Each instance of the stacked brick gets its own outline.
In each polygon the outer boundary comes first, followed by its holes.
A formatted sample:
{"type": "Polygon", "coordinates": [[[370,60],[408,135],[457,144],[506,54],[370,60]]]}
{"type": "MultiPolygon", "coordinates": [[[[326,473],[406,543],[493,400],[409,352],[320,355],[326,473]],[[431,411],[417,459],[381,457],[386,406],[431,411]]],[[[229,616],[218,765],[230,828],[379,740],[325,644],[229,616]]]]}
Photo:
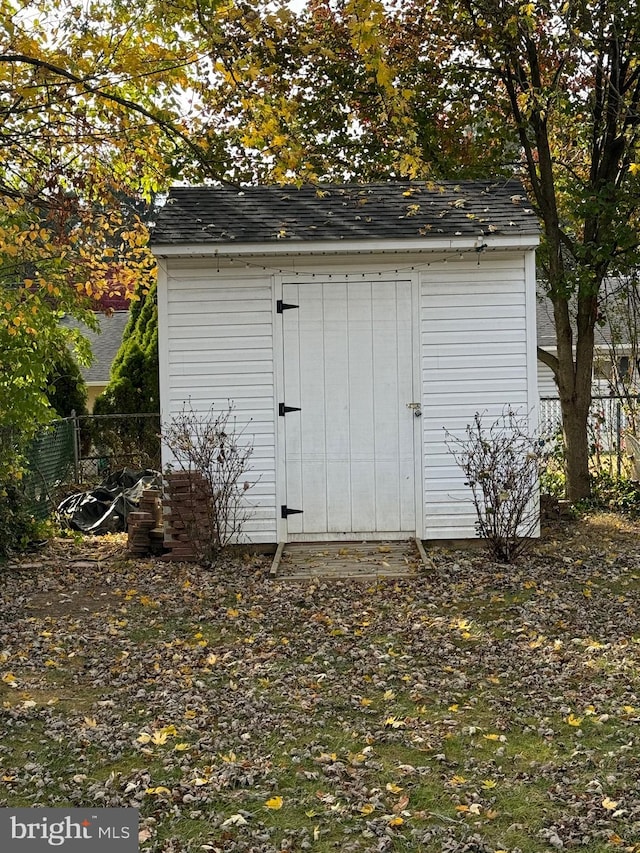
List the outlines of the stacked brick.
{"type": "Polygon", "coordinates": [[[163,525],[163,511],[161,495],[160,491],[155,489],[144,489],[138,504],[138,510],[129,513],[127,521],[128,527],[128,549],[131,554],[138,556],[144,556],[150,553],[157,554],[162,553],[164,536],[163,525]]]}
{"type": "Polygon", "coordinates": [[[201,543],[211,537],[209,511],[211,496],[210,486],[199,472],[176,471],[165,474],[165,548],[167,552],[162,559],[181,561],[196,561],[203,549],[201,543]]]}

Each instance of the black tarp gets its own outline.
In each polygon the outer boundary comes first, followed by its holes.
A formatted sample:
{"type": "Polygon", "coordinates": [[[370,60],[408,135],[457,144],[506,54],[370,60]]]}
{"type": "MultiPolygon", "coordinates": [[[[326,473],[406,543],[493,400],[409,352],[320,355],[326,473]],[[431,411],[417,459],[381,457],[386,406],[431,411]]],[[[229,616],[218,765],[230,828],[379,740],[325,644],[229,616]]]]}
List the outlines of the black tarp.
{"type": "Polygon", "coordinates": [[[73,529],[86,533],[97,535],[126,531],[127,519],[130,512],[136,510],[143,491],[149,488],[161,488],[161,473],[149,469],[140,471],[125,468],[109,475],[102,484],[88,491],[71,495],[61,502],[58,507],[58,513],[61,521],[73,529]]]}

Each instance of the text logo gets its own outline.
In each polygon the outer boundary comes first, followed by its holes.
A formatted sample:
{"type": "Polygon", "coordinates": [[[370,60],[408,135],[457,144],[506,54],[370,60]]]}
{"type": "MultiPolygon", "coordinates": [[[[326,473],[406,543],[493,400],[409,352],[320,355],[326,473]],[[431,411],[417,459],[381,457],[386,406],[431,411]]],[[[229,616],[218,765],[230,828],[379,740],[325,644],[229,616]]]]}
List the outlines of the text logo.
{"type": "Polygon", "coordinates": [[[0,808],[0,850],[4,853],[40,853],[57,849],[69,853],[87,853],[89,840],[91,853],[138,853],[138,829],[139,815],[137,809],[113,808],[85,809],[81,808],[0,808]]]}

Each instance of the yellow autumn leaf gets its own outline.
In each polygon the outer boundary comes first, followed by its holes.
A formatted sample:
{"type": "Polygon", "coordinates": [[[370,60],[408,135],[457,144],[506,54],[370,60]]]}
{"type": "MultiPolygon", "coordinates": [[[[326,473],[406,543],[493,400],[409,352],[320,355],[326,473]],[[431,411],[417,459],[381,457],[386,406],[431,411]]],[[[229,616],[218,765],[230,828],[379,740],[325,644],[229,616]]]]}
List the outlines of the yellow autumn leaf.
{"type": "Polygon", "coordinates": [[[402,817],[398,816],[394,816],[388,821],[388,825],[391,826],[398,826],[403,824],[404,823],[404,819],[402,817]]]}
{"type": "Polygon", "coordinates": [[[139,743],[143,744],[147,744],[152,741],[151,740],[151,735],[145,732],[141,732],[137,739],[136,739],[139,743]]]}
{"type": "Polygon", "coordinates": [[[280,810],[283,805],[283,798],[280,796],[276,796],[271,798],[265,802],[265,807],[272,810],[280,810]]]}
{"type": "Polygon", "coordinates": [[[228,618],[237,618],[239,615],[239,610],[234,608],[228,608],[227,610],[227,614],[228,618]]]}
{"type": "Polygon", "coordinates": [[[572,713],[567,717],[566,722],[573,727],[579,727],[582,722],[582,718],[577,717],[572,713]]]}
{"type": "Polygon", "coordinates": [[[363,697],[360,701],[360,705],[367,707],[371,705],[373,700],[363,697]]]}
{"type": "Polygon", "coordinates": [[[167,787],[161,786],[157,786],[159,787],[147,788],[146,791],[147,794],[164,795],[170,795],[170,791],[167,787]]]}
{"type": "Polygon", "coordinates": [[[483,735],[483,738],[490,741],[497,741],[501,738],[498,734],[494,733],[491,733],[483,735]]]}
{"type": "Polygon", "coordinates": [[[369,803],[365,803],[360,809],[361,814],[365,815],[369,815],[370,814],[375,810],[375,806],[373,804],[369,803]]]}
{"type": "Polygon", "coordinates": [[[449,784],[455,787],[462,785],[467,781],[465,777],[456,774],[449,780],[449,784]]]}
{"type": "Polygon", "coordinates": [[[15,676],[12,672],[6,672],[2,677],[2,681],[6,684],[13,686],[17,680],[15,676]]]}
{"type": "Polygon", "coordinates": [[[406,725],[404,721],[398,719],[394,716],[390,716],[385,719],[384,723],[385,727],[390,728],[400,728],[406,725]]]}
{"type": "Polygon", "coordinates": [[[482,787],[487,790],[491,790],[497,786],[497,782],[494,780],[486,779],[482,781],[482,787]]]}
{"type": "Polygon", "coordinates": [[[161,730],[153,733],[151,737],[151,742],[157,745],[161,745],[166,743],[168,736],[166,732],[161,730]]]}
{"type": "Polygon", "coordinates": [[[465,813],[469,812],[470,808],[468,805],[456,805],[455,807],[456,811],[457,811],[461,813],[465,813]]]}
{"type": "Polygon", "coordinates": [[[612,811],[616,809],[618,805],[618,801],[613,800],[608,797],[604,797],[601,804],[604,809],[612,811]]]}
{"type": "Polygon", "coordinates": [[[182,751],[186,750],[190,747],[190,743],[176,743],[174,746],[174,751],[182,751]]]}
{"type": "Polygon", "coordinates": [[[84,725],[91,728],[96,727],[97,727],[97,721],[95,717],[89,717],[85,716],[83,719],[84,725]]]}
{"type": "Polygon", "coordinates": [[[387,689],[383,695],[383,699],[387,701],[395,699],[395,695],[396,695],[394,691],[390,689],[387,689]]]}
{"type": "Polygon", "coordinates": [[[402,787],[394,783],[387,783],[386,786],[386,790],[390,791],[392,793],[398,793],[402,791],[403,789],[402,787]]]}

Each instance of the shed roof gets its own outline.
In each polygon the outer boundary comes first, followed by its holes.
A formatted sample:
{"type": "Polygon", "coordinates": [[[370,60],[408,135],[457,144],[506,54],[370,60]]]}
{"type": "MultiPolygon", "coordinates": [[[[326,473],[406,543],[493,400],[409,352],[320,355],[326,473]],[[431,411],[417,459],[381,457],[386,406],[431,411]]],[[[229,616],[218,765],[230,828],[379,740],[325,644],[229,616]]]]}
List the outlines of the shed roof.
{"type": "Polygon", "coordinates": [[[476,181],[454,182],[391,182],[370,184],[249,186],[239,189],[227,187],[174,187],[160,212],[151,237],[151,245],[210,245],[236,243],[260,243],[351,240],[375,241],[446,237],[477,237],[484,234],[516,236],[539,234],[538,220],[519,181],[476,181]]]}

